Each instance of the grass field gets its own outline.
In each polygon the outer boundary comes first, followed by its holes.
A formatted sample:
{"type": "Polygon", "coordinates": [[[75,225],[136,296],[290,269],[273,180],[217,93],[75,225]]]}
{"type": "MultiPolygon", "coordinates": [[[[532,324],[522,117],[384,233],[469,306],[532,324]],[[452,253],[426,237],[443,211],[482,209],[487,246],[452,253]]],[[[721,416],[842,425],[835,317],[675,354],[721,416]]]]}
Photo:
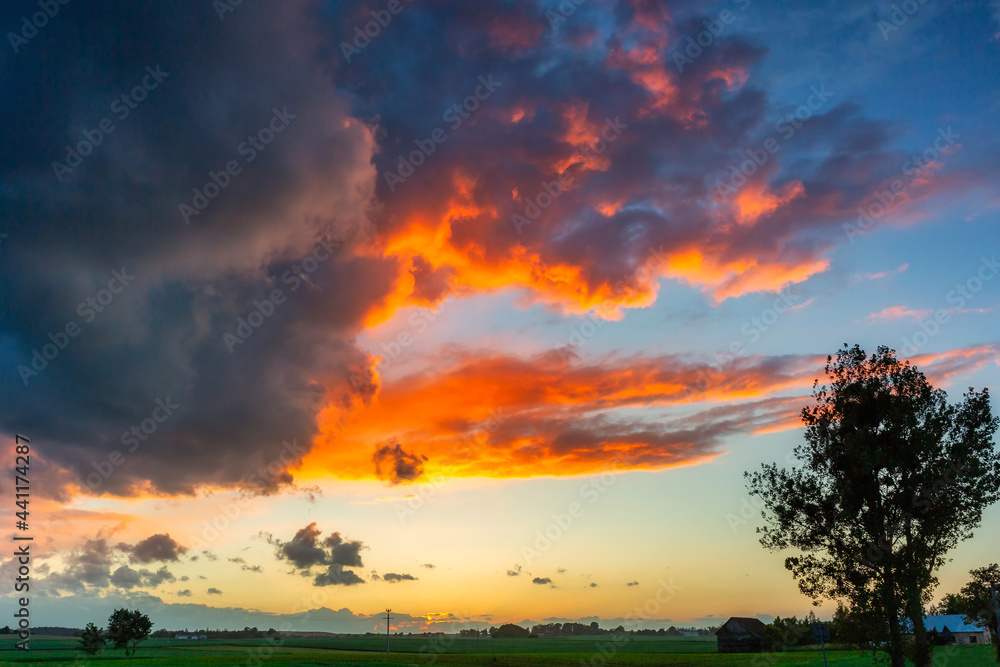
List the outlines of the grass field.
{"type": "MultiPolygon", "coordinates": [[[[153,639],[143,643],[135,657],[126,659],[123,651],[107,650],[95,658],[84,658],[76,651],[77,639],[61,637],[32,637],[30,653],[14,650],[14,638],[0,637],[0,665],[44,664],[49,665],[140,665],[152,667],[215,665],[265,665],[272,666],[355,665],[420,666],[564,667],[594,665],[697,667],[773,667],[779,665],[823,667],[823,657],[819,650],[803,649],[777,654],[737,655],[717,653],[714,638],[659,638],[639,637],[614,645],[609,637],[482,640],[449,637],[392,637],[391,642],[393,654],[384,654],[385,639],[378,637],[347,637],[312,639],[285,639],[279,647],[266,640],[195,640],[153,639]]],[[[938,649],[935,665],[939,667],[985,667],[996,664],[989,646],[967,647],[938,649]]],[[[854,651],[828,650],[827,656],[830,667],[870,667],[873,662],[870,654],[854,651]]]]}

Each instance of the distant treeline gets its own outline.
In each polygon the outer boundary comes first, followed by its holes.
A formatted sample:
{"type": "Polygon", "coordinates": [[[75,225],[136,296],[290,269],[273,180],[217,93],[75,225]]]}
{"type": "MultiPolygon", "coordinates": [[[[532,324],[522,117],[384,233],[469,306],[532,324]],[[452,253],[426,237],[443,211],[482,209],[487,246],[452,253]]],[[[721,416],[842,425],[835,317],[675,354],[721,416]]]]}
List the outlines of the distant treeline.
{"type": "MultiPolygon", "coordinates": [[[[60,627],[44,626],[40,626],[31,628],[31,633],[35,635],[60,636],[80,636],[82,633],[82,629],[60,627]]],[[[0,629],[0,635],[13,634],[17,631],[12,630],[8,625],[0,629]]]]}
{"type": "Polygon", "coordinates": [[[678,628],[674,626],[668,628],[636,630],[626,630],[622,625],[609,629],[600,628],[597,622],[586,624],[572,622],[562,623],[538,624],[528,629],[515,624],[504,624],[498,627],[480,630],[472,629],[459,631],[460,636],[466,637],[487,636],[494,638],[515,638],[569,636],[591,636],[611,634],[623,634],[649,636],[682,636],[686,633],[696,633],[701,636],[714,634],[715,628],[678,628]]]}
{"type": "Polygon", "coordinates": [[[176,634],[195,635],[204,635],[210,639],[256,639],[276,636],[280,635],[273,627],[263,632],[256,627],[246,627],[242,630],[198,629],[191,631],[186,629],[182,630],[169,630],[163,629],[155,631],[150,636],[154,638],[173,638],[176,634]]]}

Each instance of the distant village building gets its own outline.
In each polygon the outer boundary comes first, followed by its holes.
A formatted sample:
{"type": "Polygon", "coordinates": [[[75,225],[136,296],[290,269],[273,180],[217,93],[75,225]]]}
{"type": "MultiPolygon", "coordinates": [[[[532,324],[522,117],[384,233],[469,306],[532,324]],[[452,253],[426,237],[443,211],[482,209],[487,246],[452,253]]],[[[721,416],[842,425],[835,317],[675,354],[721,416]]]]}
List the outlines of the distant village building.
{"type": "Polygon", "coordinates": [[[950,615],[934,615],[925,617],[925,626],[927,631],[935,630],[941,638],[947,641],[953,639],[956,644],[990,644],[990,634],[988,629],[978,625],[966,623],[964,615],[960,614],[952,614],[950,615]]]}
{"type": "Polygon", "coordinates": [[[732,617],[715,632],[719,653],[734,653],[761,652],[763,643],[762,638],[765,626],[758,618],[732,617]]]}
{"type": "Polygon", "coordinates": [[[184,633],[175,633],[175,639],[205,639],[208,637],[204,634],[184,633]]]}

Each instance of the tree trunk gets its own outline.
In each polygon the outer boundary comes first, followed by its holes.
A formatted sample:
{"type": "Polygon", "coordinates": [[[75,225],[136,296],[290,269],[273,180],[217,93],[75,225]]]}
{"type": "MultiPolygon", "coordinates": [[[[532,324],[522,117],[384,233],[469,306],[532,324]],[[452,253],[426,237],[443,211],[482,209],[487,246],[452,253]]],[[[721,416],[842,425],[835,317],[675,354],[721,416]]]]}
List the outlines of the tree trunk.
{"type": "Polygon", "coordinates": [[[899,618],[894,615],[890,618],[890,631],[889,654],[891,667],[905,667],[903,638],[900,627],[899,618]]]}
{"type": "Polygon", "coordinates": [[[913,649],[913,660],[916,667],[930,667],[931,663],[931,648],[928,643],[926,628],[924,623],[922,606],[917,601],[916,605],[912,604],[908,605],[910,607],[908,615],[913,627],[914,644],[913,649]]]}

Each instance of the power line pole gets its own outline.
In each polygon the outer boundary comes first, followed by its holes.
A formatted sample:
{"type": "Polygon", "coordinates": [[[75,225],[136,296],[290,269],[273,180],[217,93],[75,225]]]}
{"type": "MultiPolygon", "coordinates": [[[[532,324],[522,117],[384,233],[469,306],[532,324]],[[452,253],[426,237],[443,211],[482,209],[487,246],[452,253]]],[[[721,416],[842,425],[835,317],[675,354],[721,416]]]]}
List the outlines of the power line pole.
{"type": "Polygon", "coordinates": [[[390,623],[391,617],[390,613],[391,609],[386,608],[386,621],[387,625],[386,636],[387,643],[386,644],[386,649],[387,655],[389,652],[390,623]]]}
{"type": "Polygon", "coordinates": [[[994,608],[994,613],[997,620],[995,629],[997,633],[997,641],[1000,642],[1000,602],[998,602],[998,597],[997,584],[991,582],[990,589],[991,587],[991,595],[994,608]]]}

